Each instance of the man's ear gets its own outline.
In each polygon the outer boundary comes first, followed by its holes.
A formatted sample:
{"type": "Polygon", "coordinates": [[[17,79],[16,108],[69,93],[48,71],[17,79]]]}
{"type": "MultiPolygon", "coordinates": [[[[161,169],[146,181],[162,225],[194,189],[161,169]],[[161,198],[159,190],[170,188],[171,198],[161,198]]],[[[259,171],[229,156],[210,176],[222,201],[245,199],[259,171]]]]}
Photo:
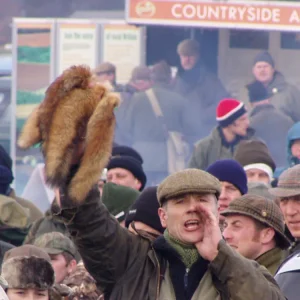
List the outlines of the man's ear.
{"type": "Polygon", "coordinates": [[[142,183],[137,179],[135,179],[135,183],[137,191],[138,189],[139,191],[142,186],[142,183]]]}
{"type": "Polygon", "coordinates": [[[69,274],[73,273],[76,269],[77,267],[77,263],[75,259],[73,259],[69,262],[68,269],[68,274],[69,274]]]}
{"type": "Polygon", "coordinates": [[[164,207],[160,207],[158,210],[158,214],[163,228],[166,228],[167,226],[167,213],[165,208],[164,207]]]}
{"type": "Polygon", "coordinates": [[[262,243],[268,244],[269,243],[274,239],[275,235],[275,230],[272,228],[265,228],[267,229],[263,229],[261,235],[262,243]]]}

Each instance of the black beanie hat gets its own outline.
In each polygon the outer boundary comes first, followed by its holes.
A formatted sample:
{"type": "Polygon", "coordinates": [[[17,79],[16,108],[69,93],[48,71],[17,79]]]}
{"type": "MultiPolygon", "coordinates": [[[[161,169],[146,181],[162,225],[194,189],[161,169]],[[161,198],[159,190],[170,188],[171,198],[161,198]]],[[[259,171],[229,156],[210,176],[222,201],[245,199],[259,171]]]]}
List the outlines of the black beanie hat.
{"type": "Polygon", "coordinates": [[[141,165],[143,164],[143,160],[140,154],[134,149],[130,147],[126,146],[116,145],[118,146],[114,146],[112,150],[112,157],[114,157],[119,156],[117,157],[124,156],[128,156],[133,158],[137,160],[141,165]]]}
{"type": "Polygon", "coordinates": [[[108,170],[116,168],[122,168],[127,170],[131,172],[134,176],[136,178],[141,182],[141,186],[140,191],[142,191],[145,186],[147,180],[146,176],[142,167],[143,161],[142,157],[140,155],[137,151],[132,148],[125,146],[117,146],[113,148],[112,153],[112,157],[107,167],[108,170]]]}
{"type": "Polygon", "coordinates": [[[248,190],[247,183],[247,179],[246,174],[242,166],[236,161],[232,159],[225,159],[223,160],[218,160],[207,168],[206,171],[207,172],[214,176],[220,181],[224,181],[228,182],[232,184],[240,191],[241,195],[242,195],[246,194],[248,190]]]}
{"type": "Polygon", "coordinates": [[[244,167],[248,165],[261,163],[266,165],[270,167],[274,173],[276,166],[276,165],[266,144],[262,141],[257,139],[258,140],[249,140],[241,141],[237,147],[236,152],[234,158],[236,160],[244,167]]]}
{"type": "Polygon", "coordinates": [[[261,51],[263,52],[258,53],[255,58],[254,61],[253,65],[254,65],[258,62],[264,62],[269,63],[274,69],[275,63],[273,59],[273,58],[270,53],[266,51],[261,51]]]}
{"type": "Polygon", "coordinates": [[[254,82],[248,85],[247,86],[249,96],[249,100],[251,103],[256,102],[257,102],[268,99],[270,97],[267,90],[264,85],[260,82],[258,81],[254,81],[254,82]]]}
{"type": "Polygon", "coordinates": [[[137,221],[141,222],[162,233],[165,231],[161,224],[160,219],[158,214],[159,204],[157,197],[157,187],[148,187],[141,193],[137,200],[133,204],[129,210],[125,220],[125,225],[127,229],[132,221],[137,221]]]}

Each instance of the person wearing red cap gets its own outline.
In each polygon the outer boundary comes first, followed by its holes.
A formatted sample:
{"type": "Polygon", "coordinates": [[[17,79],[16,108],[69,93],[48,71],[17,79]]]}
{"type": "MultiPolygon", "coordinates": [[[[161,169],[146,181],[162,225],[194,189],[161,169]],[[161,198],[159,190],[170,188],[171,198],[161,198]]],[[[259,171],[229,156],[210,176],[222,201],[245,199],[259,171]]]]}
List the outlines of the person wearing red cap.
{"type": "Polygon", "coordinates": [[[235,99],[227,98],[220,101],[216,110],[216,119],[219,124],[216,128],[214,128],[210,135],[201,140],[196,143],[192,156],[189,163],[189,167],[205,170],[206,168],[217,160],[224,159],[231,159],[234,155],[236,147],[241,140],[249,139],[253,137],[255,131],[249,127],[249,119],[244,105],[245,104],[235,99]]]}

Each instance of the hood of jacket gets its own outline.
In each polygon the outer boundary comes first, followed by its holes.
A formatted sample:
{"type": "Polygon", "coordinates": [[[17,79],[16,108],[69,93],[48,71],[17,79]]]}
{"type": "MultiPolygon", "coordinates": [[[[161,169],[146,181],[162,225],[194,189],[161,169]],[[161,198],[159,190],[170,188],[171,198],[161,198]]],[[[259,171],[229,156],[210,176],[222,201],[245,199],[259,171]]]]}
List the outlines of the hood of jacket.
{"type": "Polygon", "coordinates": [[[300,122],[297,122],[292,126],[288,132],[287,137],[287,158],[288,166],[291,167],[300,163],[300,160],[292,155],[291,149],[292,143],[295,140],[300,139],[300,122]]]}

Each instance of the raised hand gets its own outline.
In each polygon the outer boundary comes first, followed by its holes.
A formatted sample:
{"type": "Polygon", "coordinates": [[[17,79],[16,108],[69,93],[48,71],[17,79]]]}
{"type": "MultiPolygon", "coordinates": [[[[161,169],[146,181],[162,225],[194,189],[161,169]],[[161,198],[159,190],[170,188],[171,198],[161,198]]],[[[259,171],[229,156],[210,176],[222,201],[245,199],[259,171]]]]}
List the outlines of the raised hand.
{"type": "Polygon", "coordinates": [[[205,259],[210,261],[214,260],[218,253],[218,245],[222,237],[221,231],[219,227],[218,221],[216,215],[205,207],[199,203],[196,208],[197,212],[201,219],[203,226],[203,239],[197,243],[195,245],[200,255],[205,259]]]}

